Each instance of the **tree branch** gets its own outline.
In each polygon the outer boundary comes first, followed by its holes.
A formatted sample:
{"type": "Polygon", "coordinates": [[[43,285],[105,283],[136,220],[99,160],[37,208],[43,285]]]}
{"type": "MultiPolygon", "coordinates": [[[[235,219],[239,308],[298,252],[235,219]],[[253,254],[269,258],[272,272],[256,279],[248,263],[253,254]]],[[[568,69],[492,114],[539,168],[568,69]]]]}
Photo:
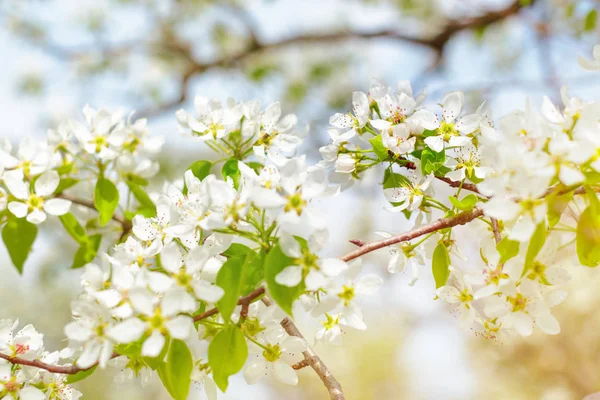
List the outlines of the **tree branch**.
{"type": "Polygon", "coordinates": [[[397,243],[404,242],[414,239],[423,235],[443,229],[465,224],[483,215],[483,210],[477,206],[473,210],[461,213],[451,217],[441,218],[435,221],[395,236],[378,241],[367,243],[342,257],[340,259],[344,261],[349,261],[375,250],[392,245],[397,243]]]}
{"type": "MultiPolygon", "coordinates": [[[[308,346],[306,351],[303,352],[305,359],[299,363],[294,365],[300,367],[294,369],[300,369],[303,364],[305,363],[311,367],[317,374],[325,386],[329,394],[331,400],[345,400],[341,385],[335,378],[328,368],[310,346],[308,346]]],[[[286,317],[281,321],[281,325],[290,336],[295,336],[304,339],[302,334],[290,318],[286,317]]],[[[272,304],[271,300],[264,296],[262,300],[265,305],[269,306],[272,304]]]]}
{"type": "MultiPolygon", "coordinates": [[[[241,297],[238,301],[238,305],[242,305],[242,311],[246,310],[245,312],[247,317],[248,306],[256,299],[265,293],[265,287],[259,287],[252,292],[245,296],[241,297]]],[[[203,313],[197,315],[193,317],[194,322],[196,322],[209,317],[218,313],[218,309],[216,307],[203,313]]]]}
{"type": "MultiPolygon", "coordinates": [[[[521,1],[516,0],[505,8],[462,20],[450,20],[440,32],[433,36],[425,37],[410,35],[390,29],[375,31],[357,31],[337,32],[321,34],[305,34],[292,37],[275,42],[261,43],[258,39],[252,24],[248,25],[251,40],[249,46],[244,50],[236,54],[225,56],[211,62],[194,61],[190,53],[187,58],[190,63],[189,68],[185,70],[179,88],[179,94],[172,100],[156,107],[142,111],[141,115],[151,117],[174,108],[186,102],[188,88],[192,77],[214,68],[230,68],[246,59],[266,51],[278,50],[297,45],[320,44],[333,44],[353,40],[386,39],[428,47],[436,52],[434,68],[441,63],[445,46],[455,35],[462,31],[484,27],[501,21],[519,12],[522,8],[521,1]]],[[[246,18],[242,11],[238,11],[238,17],[246,18]]]]}
{"type": "MultiPolygon", "coordinates": [[[[81,199],[62,193],[59,194],[54,197],[60,198],[71,201],[72,203],[80,205],[91,209],[97,211],[95,206],[93,202],[91,201],[81,199]]],[[[121,238],[131,231],[132,227],[132,223],[128,220],[121,216],[114,214],[112,219],[117,222],[122,226],[122,231],[121,238]]]]}

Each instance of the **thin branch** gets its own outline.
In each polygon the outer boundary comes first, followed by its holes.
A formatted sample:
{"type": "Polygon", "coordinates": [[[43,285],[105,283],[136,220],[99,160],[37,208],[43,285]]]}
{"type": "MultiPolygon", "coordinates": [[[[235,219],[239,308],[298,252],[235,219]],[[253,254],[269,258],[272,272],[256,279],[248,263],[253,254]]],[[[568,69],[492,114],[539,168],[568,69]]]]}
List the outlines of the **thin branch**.
{"type": "MultiPolygon", "coordinates": [[[[303,352],[305,359],[304,361],[315,371],[325,386],[329,394],[331,400],[345,400],[342,388],[340,384],[320,358],[312,348],[308,346],[306,351],[303,352]]],[[[290,336],[295,336],[304,339],[302,334],[290,318],[286,317],[281,321],[281,325],[290,336]]],[[[271,300],[264,296],[262,300],[265,305],[269,306],[272,304],[271,300]]]]}
{"type": "MultiPolygon", "coordinates": [[[[241,297],[238,301],[238,305],[242,305],[242,312],[244,309],[247,317],[248,307],[254,300],[258,298],[265,293],[265,287],[259,287],[252,292],[245,296],[241,297]]],[[[203,313],[197,315],[193,317],[194,322],[196,322],[209,317],[218,313],[218,309],[216,307],[203,313]]]]}
{"type": "Polygon", "coordinates": [[[429,233],[435,232],[439,230],[465,224],[483,215],[483,210],[477,206],[473,210],[461,213],[454,216],[442,218],[404,233],[378,241],[368,243],[360,247],[340,258],[342,261],[349,261],[375,250],[398,243],[408,241],[429,233]]]}
{"type": "MultiPolygon", "coordinates": [[[[187,58],[190,63],[184,74],[180,83],[178,95],[172,100],[153,108],[142,111],[140,115],[151,117],[174,108],[186,102],[188,88],[192,77],[214,68],[230,68],[235,66],[246,59],[266,51],[279,50],[298,45],[318,44],[322,45],[333,44],[355,40],[384,39],[414,44],[428,47],[436,52],[435,61],[432,68],[437,68],[442,61],[443,51],[447,43],[457,34],[465,30],[480,28],[499,22],[519,12],[522,7],[520,1],[515,1],[502,10],[490,11],[480,16],[459,20],[450,20],[440,32],[433,36],[427,37],[422,37],[405,34],[389,29],[377,31],[359,31],[337,32],[321,34],[305,34],[292,37],[275,42],[261,43],[258,39],[252,22],[246,22],[251,39],[248,47],[234,55],[227,55],[211,62],[194,61],[190,54],[187,58]]],[[[248,18],[242,9],[237,17],[248,18]]]]}
{"type": "Polygon", "coordinates": [[[491,218],[491,224],[496,244],[498,244],[501,240],[502,239],[499,227],[498,220],[495,218],[491,218]]]}
{"type": "MultiPolygon", "coordinates": [[[[72,203],[80,205],[91,209],[96,210],[95,204],[91,201],[80,199],[63,193],[59,193],[56,197],[71,201],[72,203]]],[[[131,231],[132,227],[132,223],[128,220],[121,216],[114,214],[112,219],[117,222],[122,226],[123,234],[122,232],[121,238],[131,231]]]]}
{"type": "MultiPolygon", "coordinates": [[[[12,357],[8,355],[0,353],[0,358],[4,359],[13,364],[15,364],[27,366],[34,367],[45,370],[52,373],[71,375],[81,372],[90,370],[98,365],[98,363],[96,363],[91,366],[86,368],[82,368],[75,365],[70,365],[62,366],[49,364],[41,361],[37,359],[31,360],[24,359],[16,357],[12,357]]],[[[118,357],[121,354],[114,352],[111,357],[112,358],[118,357]]]]}

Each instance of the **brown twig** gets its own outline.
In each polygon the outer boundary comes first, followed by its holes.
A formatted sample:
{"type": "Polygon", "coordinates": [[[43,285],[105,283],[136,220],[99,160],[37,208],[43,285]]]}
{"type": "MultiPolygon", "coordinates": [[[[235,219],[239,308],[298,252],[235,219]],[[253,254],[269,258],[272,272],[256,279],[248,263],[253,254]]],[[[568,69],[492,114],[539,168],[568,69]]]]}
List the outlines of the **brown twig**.
{"type": "Polygon", "coordinates": [[[349,261],[375,250],[392,245],[397,243],[404,242],[414,239],[423,235],[443,229],[465,224],[483,215],[483,210],[477,206],[473,210],[461,213],[454,216],[442,218],[430,223],[411,230],[407,232],[378,241],[368,243],[339,258],[344,261],[349,261]]]}
{"type": "MultiPolygon", "coordinates": [[[[247,295],[242,297],[238,301],[238,305],[242,305],[242,314],[245,307],[245,314],[244,318],[247,316],[248,308],[251,303],[265,293],[265,287],[259,287],[247,295]]],[[[203,313],[197,315],[193,317],[194,322],[196,322],[209,317],[218,313],[218,309],[216,307],[203,313]]]]}
{"type": "Polygon", "coordinates": [[[501,240],[502,239],[499,227],[498,220],[495,218],[490,218],[491,222],[492,229],[494,236],[494,238],[497,245],[501,240]]]}
{"type": "MultiPolygon", "coordinates": [[[[96,211],[96,208],[92,201],[80,199],[63,193],[59,193],[56,197],[71,201],[72,203],[80,205],[91,209],[96,211]]],[[[125,236],[131,231],[132,227],[132,223],[128,220],[121,216],[114,214],[112,219],[117,222],[122,226],[122,230],[121,239],[125,236]]]]}
{"type": "MultiPolygon", "coordinates": [[[[308,346],[306,351],[303,352],[305,359],[296,365],[298,365],[305,362],[308,365],[316,372],[326,388],[329,394],[330,400],[345,400],[342,388],[340,384],[320,358],[310,346],[308,346]]],[[[302,334],[290,318],[286,317],[281,321],[281,325],[290,336],[295,336],[304,339],[302,334]]],[[[265,305],[270,306],[272,303],[270,299],[264,296],[262,300],[265,305]]]]}

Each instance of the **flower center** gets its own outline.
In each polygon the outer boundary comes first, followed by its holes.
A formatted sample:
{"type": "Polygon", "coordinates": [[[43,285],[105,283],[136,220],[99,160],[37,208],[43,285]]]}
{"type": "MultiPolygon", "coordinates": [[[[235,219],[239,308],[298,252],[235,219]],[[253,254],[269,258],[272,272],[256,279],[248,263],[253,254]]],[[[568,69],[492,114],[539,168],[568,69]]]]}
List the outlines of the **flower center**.
{"type": "Polygon", "coordinates": [[[274,362],[276,361],[281,357],[282,353],[280,346],[278,344],[274,345],[269,344],[265,346],[265,350],[263,351],[263,355],[266,360],[270,362],[274,362]]]}

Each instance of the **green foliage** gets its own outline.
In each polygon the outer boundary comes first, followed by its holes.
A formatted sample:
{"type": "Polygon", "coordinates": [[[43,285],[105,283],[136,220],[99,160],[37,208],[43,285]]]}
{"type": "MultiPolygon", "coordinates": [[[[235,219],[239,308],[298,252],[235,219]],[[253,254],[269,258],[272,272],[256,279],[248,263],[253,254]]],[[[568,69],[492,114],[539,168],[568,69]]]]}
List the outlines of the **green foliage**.
{"type": "Polygon", "coordinates": [[[382,161],[387,159],[388,157],[388,151],[386,147],[384,146],[381,135],[377,135],[369,140],[377,157],[382,161]]]}
{"type": "Polygon", "coordinates": [[[556,194],[552,194],[546,197],[546,199],[548,210],[547,214],[548,218],[549,226],[554,227],[559,221],[564,211],[567,207],[573,196],[573,192],[568,192],[570,193],[560,195],[556,194]]]}
{"type": "Polygon", "coordinates": [[[248,347],[244,336],[239,327],[232,325],[228,325],[215,336],[210,343],[208,349],[208,361],[213,373],[213,378],[218,387],[225,393],[228,386],[228,378],[241,370],[248,356],[248,347]]]}
{"type": "Polygon", "coordinates": [[[84,244],[88,241],[88,237],[84,228],[80,224],[76,218],[72,213],[67,213],[59,217],[59,218],[65,229],[73,239],[80,244],[84,244]]]}
{"type": "Polygon", "coordinates": [[[429,148],[425,148],[421,154],[421,169],[423,174],[426,175],[440,171],[443,169],[446,158],[445,153],[445,149],[438,153],[429,148]]]}
{"type": "Polygon", "coordinates": [[[222,168],[222,176],[225,181],[229,176],[233,180],[234,186],[236,189],[239,187],[239,183],[241,175],[238,165],[238,160],[234,158],[227,160],[224,164],[222,168]]]}
{"type": "Polygon", "coordinates": [[[131,192],[140,204],[142,210],[144,210],[143,215],[147,217],[152,217],[156,216],[156,207],[154,203],[144,189],[139,185],[128,180],[127,184],[131,192]]]}
{"type": "Polygon", "coordinates": [[[61,193],[65,190],[73,186],[79,182],[79,180],[74,178],[66,177],[68,178],[61,178],[60,182],[55,191],[56,195],[61,193]]]}
{"type": "Polygon", "coordinates": [[[526,254],[524,267],[522,275],[523,277],[526,273],[533,265],[536,257],[542,249],[547,237],[547,231],[546,222],[544,221],[538,225],[531,238],[526,254]]]}
{"type": "Polygon", "coordinates": [[[71,384],[82,380],[88,377],[96,370],[97,366],[94,366],[90,368],[89,369],[77,372],[76,374],[68,375],[65,381],[66,384],[71,384]]]}
{"type": "Polygon", "coordinates": [[[246,295],[256,288],[257,284],[262,280],[263,272],[262,254],[251,251],[245,253],[232,256],[225,262],[219,271],[216,280],[216,284],[222,288],[225,292],[222,298],[217,302],[217,306],[221,314],[225,321],[229,321],[232,313],[237,304],[239,297],[246,295]]]}
{"type": "Polygon", "coordinates": [[[590,32],[595,30],[597,25],[597,19],[598,11],[594,8],[587,13],[587,14],[584,21],[584,28],[583,28],[585,32],[590,32]]]}
{"type": "Polygon", "coordinates": [[[174,400],[186,400],[189,392],[191,381],[191,375],[193,368],[193,361],[192,356],[185,342],[178,340],[171,340],[169,347],[166,362],[161,364],[157,369],[158,374],[165,388],[174,400]]]}
{"type": "Polygon", "coordinates": [[[113,182],[105,178],[99,178],[95,188],[94,197],[94,204],[99,213],[99,222],[100,226],[104,226],[111,220],[119,202],[119,193],[113,182]]]}
{"type": "Polygon", "coordinates": [[[583,212],[579,218],[576,235],[576,247],[578,258],[581,264],[590,267],[595,267],[600,265],[600,202],[595,193],[590,192],[588,197],[590,198],[590,204],[583,212]]]}
{"type": "Polygon", "coordinates": [[[272,298],[287,314],[292,315],[292,304],[304,292],[305,286],[302,281],[297,287],[290,287],[278,284],[276,281],[276,276],[287,267],[294,264],[294,260],[284,254],[279,245],[277,245],[268,253],[265,259],[265,268],[264,273],[268,288],[272,298]]]}
{"type": "Polygon", "coordinates": [[[93,260],[96,256],[100,246],[102,238],[102,234],[94,234],[96,235],[89,236],[85,242],[81,243],[79,248],[75,254],[73,263],[71,267],[73,269],[79,268],[84,266],[93,260]]]}
{"type": "Polygon", "coordinates": [[[513,258],[519,254],[520,244],[518,241],[511,240],[505,237],[497,244],[496,248],[500,255],[500,263],[503,264],[507,261],[513,258]]]}
{"type": "Polygon", "coordinates": [[[471,211],[475,206],[479,199],[475,194],[470,194],[466,196],[462,200],[458,200],[455,196],[449,196],[449,200],[456,209],[463,211],[471,211]]]}
{"type": "Polygon", "coordinates": [[[188,169],[192,171],[193,175],[199,179],[200,180],[202,180],[211,173],[212,163],[208,161],[204,160],[200,160],[195,162],[188,168],[188,169]]]}
{"type": "Polygon", "coordinates": [[[229,257],[240,255],[244,255],[248,253],[253,251],[253,250],[249,248],[249,247],[239,243],[232,243],[229,248],[222,253],[224,256],[229,257]]]}
{"type": "Polygon", "coordinates": [[[432,270],[436,285],[436,289],[446,285],[448,279],[450,274],[449,268],[450,266],[450,259],[447,248],[443,243],[439,243],[436,247],[433,253],[432,262],[432,270]]]}
{"type": "Polygon", "coordinates": [[[37,226],[28,222],[25,218],[17,218],[11,215],[10,216],[2,230],[2,238],[5,244],[11,259],[18,272],[22,273],[24,264],[31,250],[36,237],[38,230],[37,226]]]}

